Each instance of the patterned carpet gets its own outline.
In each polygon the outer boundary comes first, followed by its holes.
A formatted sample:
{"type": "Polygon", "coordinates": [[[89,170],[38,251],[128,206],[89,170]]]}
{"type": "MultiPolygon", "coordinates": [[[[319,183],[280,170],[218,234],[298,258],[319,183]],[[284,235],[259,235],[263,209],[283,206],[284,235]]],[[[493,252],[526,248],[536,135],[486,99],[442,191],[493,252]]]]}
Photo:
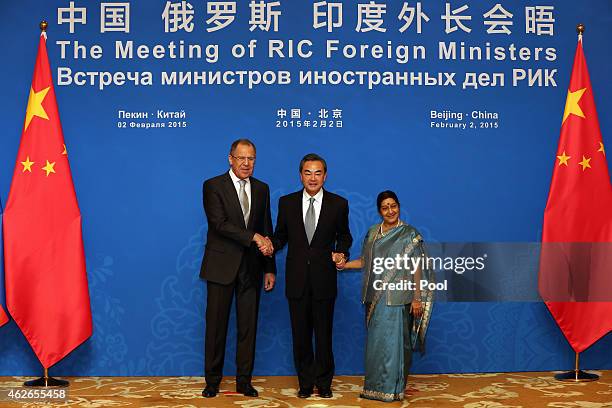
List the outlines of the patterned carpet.
{"type": "MultiPolygon", "coordinates": [[[[612,371],[600,371],[600,381],[589,383],[564,383],[555,381],[551,372],[524,373],[421,375],[410,376],[407,397],[402,402],[386,403],[359,399],[363,377],[344,376],[335,378],[333,385],[334,399],[322,399],[316,396],[303,401],[296,397],[296,377],[258,377],[253,380],[253,384],[260,394],[259,398],[248,398],[234,393],[235,383],[231,380],[223,381],[221,389],[222,393],[213,399],[202,399],[203,377],[84,377],[70,378],[69,400],[61,403],[21,402],[0,401],[0,407],[73,407],[92,408],[115,407],[181,408],[210,407],[257,408],[296,407],[322,408],[327,407],[379,407],[384,406],[407,407],[515,408],[522,407],[585,408],[612,408],[612,371]]],[[[0,389],[19,387],[26,378],[18,377],[0,377],[0,389]]]]}

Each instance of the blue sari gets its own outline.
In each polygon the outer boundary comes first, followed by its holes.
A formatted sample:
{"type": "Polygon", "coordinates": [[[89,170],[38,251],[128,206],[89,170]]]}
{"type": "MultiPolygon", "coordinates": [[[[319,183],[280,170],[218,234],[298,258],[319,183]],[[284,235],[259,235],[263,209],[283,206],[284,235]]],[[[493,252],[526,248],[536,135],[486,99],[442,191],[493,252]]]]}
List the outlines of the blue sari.
{"type": "MultiPolygon", "coordinates": [[[[408,374],[412,359],[412,350],[424,352],[425,336],[431,314],[433,292],[426,290],[417,291],[406,289],[381,289],[381,282],[398,284],[415,281],[415,274],[405,268],[381,268],[380,264],[375,268],[375,258],[394,258],[406,255],[412,259],[425,256],[420,234],[412,227],[404,223],[382,235],[378,224],[371,227],[364,241],[362,252],[364,279],[362,299],[366,307],[367,340],[366,345],[364,388],[360,397],[388,402],[403,399],[408,374]],[[419,296],[423,306],[423,315],[416,320],[410,312],[410,306],[416,292],[419,296]]],[[[433,283],[433,274],[431,270],[420,268],[421,278],[433,283]]]]}

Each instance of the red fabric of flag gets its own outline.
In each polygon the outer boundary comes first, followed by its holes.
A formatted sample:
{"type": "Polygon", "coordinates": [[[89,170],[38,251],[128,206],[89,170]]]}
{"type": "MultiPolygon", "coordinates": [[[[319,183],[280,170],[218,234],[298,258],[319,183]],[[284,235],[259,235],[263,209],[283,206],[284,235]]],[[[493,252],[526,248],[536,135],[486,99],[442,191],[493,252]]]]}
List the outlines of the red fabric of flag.
{"type": "MultiPolygon", "coordinates": [[[[9,319],[7,315],[3,306],[5,305],[4,275],[4,265],[3,248],[3,244],[2,235],[0,234],[0,279],[0,327],[7,323],[9,319]]],[[[0,199],[0,225],[2,219],[3,207],[0,199]]]]}
{"type": "Polygon", "coordinates": [[[568,92],[552,179],[544,219],[539,279],[540,293],[552,315],[573,349],[579,354],[612,330],[612,255],[612,189],[591,84],[580,38],[577,48],[568,92]]]}
{"type": "Polygon", "coordinates": [[[60,121],[48,58],[45,35],[41,35],[20,145],[8,200],[4,215],[5,273],[7,307],[10,314],[27,339],[45,369],[55,364],[92,335],[92,323],[81,228],[81,216],[74,188],[60,121]]]}

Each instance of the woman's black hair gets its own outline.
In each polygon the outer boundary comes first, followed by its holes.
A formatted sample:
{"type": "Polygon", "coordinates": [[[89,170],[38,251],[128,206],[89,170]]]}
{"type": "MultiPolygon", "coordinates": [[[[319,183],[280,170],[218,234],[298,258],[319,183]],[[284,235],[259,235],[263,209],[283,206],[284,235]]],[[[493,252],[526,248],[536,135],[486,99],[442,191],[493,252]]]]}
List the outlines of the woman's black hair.
{"type": "Polygon", "coordinates": [[[380,211],[382,203],[385,199],[392,198],[397,204],[399,208],[400,204],[399,200],[397,196],[394,192],[389,190],[386,190],[378,194],[377,199],[377,207],[379,211],[380,211]]]}

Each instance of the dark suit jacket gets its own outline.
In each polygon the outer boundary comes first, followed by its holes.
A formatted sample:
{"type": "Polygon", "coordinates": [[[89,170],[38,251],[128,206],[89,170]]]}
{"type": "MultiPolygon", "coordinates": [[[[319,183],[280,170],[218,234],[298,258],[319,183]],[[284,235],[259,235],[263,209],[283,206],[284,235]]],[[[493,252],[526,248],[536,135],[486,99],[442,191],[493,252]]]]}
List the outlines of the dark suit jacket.
{"type": "Polygon", "coordinates": [[[251,192],[251,203],[249,223],[245,226],[244,220],[238,197],[230,175],[227,172],[218,176],[205,181],[203,187],[203,200],[205,213],[208,221],[207,240],[200,273],[200,277],[215,283],[226,284],[233,282],[236,277],[243,257],[247,257],[248,274],[256,278],[256,282],[261,282],[262,273],[276,273],[275,258],[262,256],[252,238],[256,232],[264,236],[271,236],[273,231],[272,226],[270,208],[270,195],[268,185],[250,176],[251,192]]]}
{"type": "Polygon", "coordinates": [[[286,260],[286,297],[291,298],[300,298],[303,294],[307,284],[311,285],[314,299],[326,299],[335,298],[337,291],[337,271],[331,259],[331,252],[342,252],[348,257],[352,241],[348,221],[349,209],[347,200],[337,195],[324,190],[322,205],[317,227],[309,246],[303,222],[303,190],[300,191],[281,197],[279,201],[277,223],[273,241],[275,250],[279,250],[288,242],[288,248],[286,260]]]}

